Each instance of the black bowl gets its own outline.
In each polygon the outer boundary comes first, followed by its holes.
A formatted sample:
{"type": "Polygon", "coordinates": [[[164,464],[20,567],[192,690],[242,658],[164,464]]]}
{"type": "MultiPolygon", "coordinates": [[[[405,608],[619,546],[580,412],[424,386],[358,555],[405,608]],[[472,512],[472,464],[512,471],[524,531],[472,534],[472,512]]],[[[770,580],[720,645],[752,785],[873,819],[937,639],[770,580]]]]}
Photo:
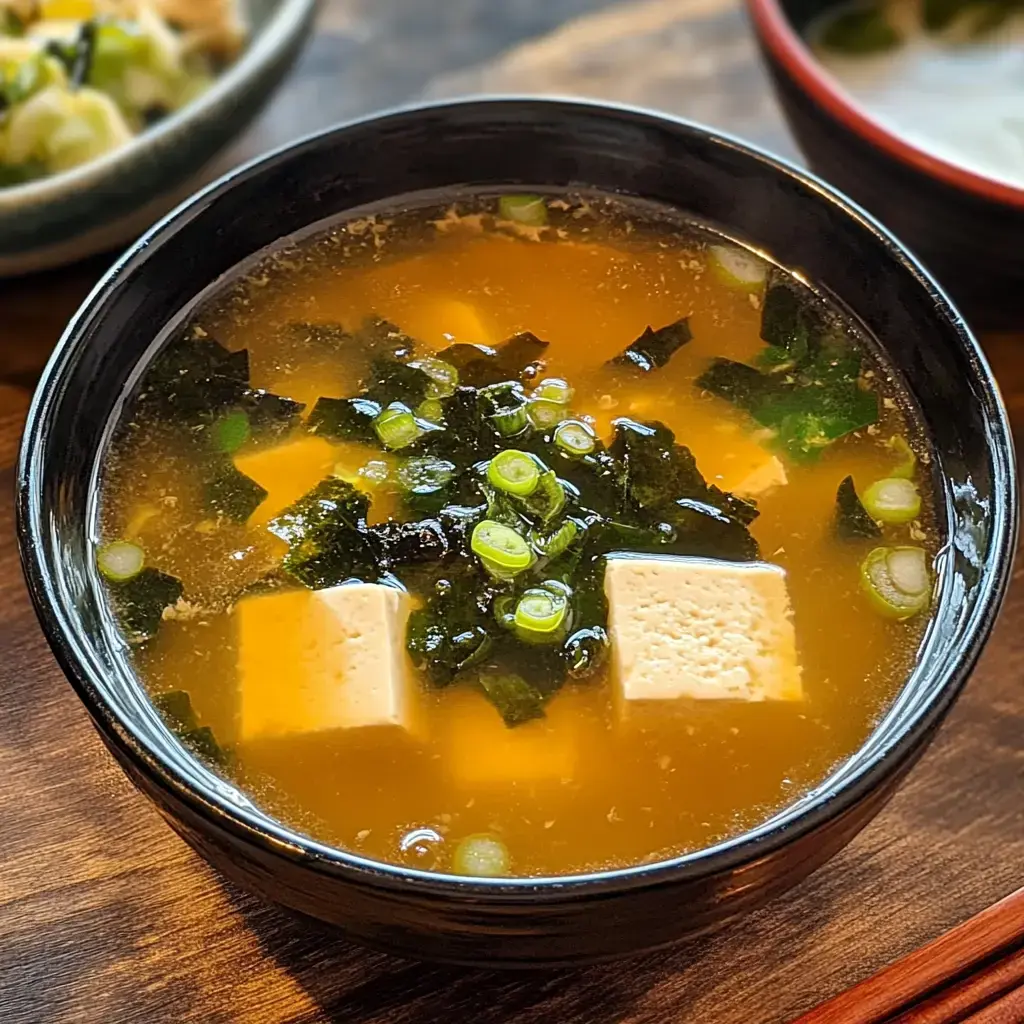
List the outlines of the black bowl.
{"type": "Polygon", "coordinates": [[[1014,456],[1006,418],[983,355],[943,293],[889,235],[821,183],[739,143],[689,124],[638,111],[561,101],[503,100],[457,103],[396,112],[320,134],[231,174],[180,208],[124,255],[77,314],[44,373],[30,414],[19,469],[19,531],[25,572],[38,614],[58,660],[126,773],[192,846],[234,882],[298,911],[335,923],[363,943],[414,956],[477,965],[520,966],[588,961],[660,946],[758,908],[824,863],[875,815],[929,741],[965,681],[989,633],[1009,577],[1017,520],[1014,456]],[[861,316],[914,396],[931,437],[946,547],[939,574],[937,606],[918,667],[894,706],[861,751],[817,790],[761,828],[709,850],[631,869],[560,878],[493,881],[437,875],[377,863],[317,843],[282,827],[198,763],[165,728],[130,671],[110,628],[91,555],[97,480],[111,417],[152,352],[155,333],[208,285],[254,252],[312,223],[369,202],[456,185],[499,186],[583,186],[661,201],[761,244],[784,264],[802,270],[861,316]]]}
{"type": "Polygon", "coordinates": [[[930,271],[935,274],[976,328],[1019,328],[1024,321],[1024,190],[983,176],[925,152],[884,125],[850,96],[817,60],[800,35],[814,18],[844,0],[746,0],[763,54],[788,123],[812,169],[869,210],[920,256],[930,271]]]}

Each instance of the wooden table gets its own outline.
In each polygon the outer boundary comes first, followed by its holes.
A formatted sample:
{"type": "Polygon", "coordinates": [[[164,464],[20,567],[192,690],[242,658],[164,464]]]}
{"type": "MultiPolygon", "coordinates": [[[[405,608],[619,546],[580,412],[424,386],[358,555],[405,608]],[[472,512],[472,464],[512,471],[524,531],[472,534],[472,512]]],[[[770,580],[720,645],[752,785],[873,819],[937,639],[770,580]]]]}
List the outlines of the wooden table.
{"type": "MultiPolygon", "coordinates": [[[[575,1022],[783,1022],[980,910],[1024,881],[1024,746],[1024,580],[1018,570],[1003,617],[982,663],[932,749],[885,812],[824,872],[764,911],[716,936],[677,950],[611,966],[541,975],[502,975],[416,964],[362,951],[229,887],[176,837],[115,768],[45,646],[22,583],[14,536],[11,494],[17,443],[34,380],[64,323],[108,261],[101,259],[68,271],[0,286],[0,761],[0,1020],[7,1024],[291,1022],[575,1022]]],[[[318,36],[288,87],[230,160],[318,125],[423,91],[436,96],[468,89],[573,91],[658,105],[715,122],[792,153],[732,0],[676,0],[606,7],[573,26],[493,60],[493,53],[518,35],[550,29],[559,3],[417,0],[336,0],[326,9],[318,36]],[[442,77],[438,72],[480,59],[485,63],[442,77]],[[497,40],[487,18],[501,23],[497,40]]],[[[1017,426],[1024,425],[1024,360],[1013,337],[985,341],[1017,426]]],[[[563,0],[563,15],[600,5],[563,0]]]]}

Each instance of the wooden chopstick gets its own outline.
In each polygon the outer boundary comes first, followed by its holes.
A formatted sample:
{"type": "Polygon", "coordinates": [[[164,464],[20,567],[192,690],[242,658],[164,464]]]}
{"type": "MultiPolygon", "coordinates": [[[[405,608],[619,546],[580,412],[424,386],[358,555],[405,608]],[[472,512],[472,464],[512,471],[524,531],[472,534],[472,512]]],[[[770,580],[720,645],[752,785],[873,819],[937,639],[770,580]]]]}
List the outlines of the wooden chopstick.
{"type": "Polygon", "coordinates": [[[870,978],[799,1018],[794,1024],[973,1024],[1023,1024],[1024,1016],[1024,930],[1024,889],[1019,890],[870,978]]]}

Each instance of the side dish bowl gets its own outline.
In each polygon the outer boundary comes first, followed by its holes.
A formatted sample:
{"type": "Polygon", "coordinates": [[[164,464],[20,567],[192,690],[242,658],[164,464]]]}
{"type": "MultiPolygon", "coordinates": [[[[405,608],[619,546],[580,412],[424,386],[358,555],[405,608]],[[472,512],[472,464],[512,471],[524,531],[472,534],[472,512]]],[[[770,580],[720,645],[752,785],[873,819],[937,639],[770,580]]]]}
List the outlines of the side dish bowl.
{"type": "Polygon", "coordinates": [[[853,98],[817,59],[801,35],[816,18],[837,5],[837,0],[747,0],[748,10],[786,119],[813,170],[866,208],[915,251],[952,296],[972,324],[981,327],[1010,328],[1019,326],[1024,310],[1024,258],[1020,254],[1020,239],[1024,233],[1024,190],[977,173],[930,154],[893,131],[853,98]]]}
{"type": "Polygon", "coordinates": [[[835,854],[877,813],[930,740],[966,680],[991,630],[1009,579],[1017,528],[1017,491],[1011,434],[994,382],[976,342],[939,288],[885,230],[821,182],[735,140],[687,123],[635,110],[568,101],[509,99],[469,101],[397,111],[316,135],[232,173],[176,210],[123,256],[76,315],[45,372],[31,410],[19,467],[18,527],[25,573],[41,622],[58,660],[125,772],[191,845],[235,883],[295,910],[338,925],[359,942],[407,955],[477,965],[530,966],[591,961],[661,946],[743,915],[788,889],[835,854]],[[102,596],[90,564],[93,503],[110,421],[151,352],[156,331],[211,283],[259,249],[310,225],[371,202],[465,185],[499,189],[504,186],[579,186],[656,200],[760,245],[784,265],[798,269],[859,316],[918,405],[929,438],[944,544],[933,616],[916,669],[896,702],[860,751],[814,791],[752,832],[706,850],[631,868],[556,878],[472,879],[387,865],[323,845],[280,825],[201,765],[167,730],[102,627],[102,596]]]}
{"type": "Polygon", "coordinates": [[[0,277],[22,275],[69,263],[96,253],[125,245],[196,187],[198,175],[261,111],[296,58],[313,22],[317,0],[250,0],[244,5],[250,33],[245,49],[204,94],[121,147],[97,159],[67,171],[21,185],[0,188],[0,277]]]}

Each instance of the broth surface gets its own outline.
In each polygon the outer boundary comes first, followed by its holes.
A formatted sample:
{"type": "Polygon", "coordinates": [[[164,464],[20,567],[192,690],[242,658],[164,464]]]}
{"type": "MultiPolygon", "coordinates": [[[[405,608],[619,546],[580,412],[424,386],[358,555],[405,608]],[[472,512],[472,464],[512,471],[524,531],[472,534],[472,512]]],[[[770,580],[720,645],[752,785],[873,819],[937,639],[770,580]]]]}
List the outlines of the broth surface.
{"type": "MultiPolygon", "coordinates": [[[[102,538],[128,538],[145,549],[148,562],[181,579],[186,599],[166,612],[157,637],[134,651],[136,668],[151,694],[187,690],[198,718],[233,755],[224,773],[270,814],[316,839],[386,861],[448,871],[456,842],[478,832],[500,836],[510,851],[512,874],[550,875],[641,863],[708,846],[760,823],[810,789],[861,745],[912,669],[927,616],[897,622],[876,614],[860,590],[860,562],[875,543],[936,545],[927,493],[923,514],[910,525],[885,527],[882,541],[839,541],[833,527],[837,485],[850,474],[860,488],[892,472],[895,454],[884,442],[893,435],[916,438],[900,396],[877,365],[867,375],[882,396],[880,422],[835,441],[815,461],[784,460],[787,482],[758,497],[759,515],[750,528],[766,560],[787,570],[805,698],[798,702],[674,701],[623,722],[616,713],[607,671],[582,683],[568,682],[547,706],[547,717],[509,729],[473,686],[423,687],[424,726],[417,738],[397,728],[339,730],[252,742],[238,741],[237,593],[275,567],[282,550],[257,511],[246,525],[220,522],[202,509],[190,461],[144,416],[121,424],[103,484],[102,538]],[[502,759],[558,760],[573,750],[572,769],[502,780],[502,759]]],[[[291,329],[296,322],[357,324],[369,314],[382,316],[436,352],[457,341],[494,345],[523,330],[549,341],[544,375],[564,378],[576,388],[573,408],[592,416],[599,436],[608,437],[615,417],[660,420],[693,452],[707,481],[729,491],[764,459],[763,439],[745,413],[694,386],[713,356],[751,362],[765,346],[759,337],[761,298],[731,286],[709,267],[706,236],[639,210],[577,198],[551,208],[558,225],[540,230],[491,223],[468,201],[461,216],[446,208],[349,221],[264,259],[201,306],[190,323],[231,350],[249,349],[253,385],[312,405],[320,395],[352,395],[359,383],[359,361],[325,354],[311,333],[291,329]],[[687,318],[694,337],[659,371],[631,379],[610,375],[605,365],[645,329],[687,318]]],[[[326,463],[284,468],[297,499],[340,463],[354,469],[381,455],[351,444],[335,448],[326,463]]],[[[387,493],[374,496],[370,519],[380,521],[397,511],[387,493]]]]}

